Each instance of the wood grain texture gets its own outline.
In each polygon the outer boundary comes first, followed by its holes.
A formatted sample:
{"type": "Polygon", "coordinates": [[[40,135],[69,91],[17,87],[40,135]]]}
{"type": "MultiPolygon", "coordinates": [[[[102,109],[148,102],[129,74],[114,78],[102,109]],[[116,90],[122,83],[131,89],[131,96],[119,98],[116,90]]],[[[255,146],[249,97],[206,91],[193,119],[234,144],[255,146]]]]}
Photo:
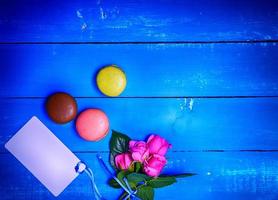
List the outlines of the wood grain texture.
{"type": "Polygon", "coordinates": [[[233,0],[229,1],[217,0],[208,1],[204,0],[155,0],[74,0],[70,1],[2,0],[0,4],[0,175],[0,200],[30,200],[61,199],[65,200],[92,199],[92,193],[88,178],[84,175],[79,176],[58,198],[54,198],[15,158],[4,149],[4,143],[28,120],[34,115],[38,116],[55,135],[94,170],[97,182],[102,194],[109,200],[117,199],[121,191],[110,188],[107,184],[108,175],[101,168],[96,159],[96,153],[101,152],[106,161],[108,157],[108,144],[111,133],[103,140],[96,143],[83,141],[76,133],[73,122],[63,125],[54,124],[47,116],[44,109],[45,97],[56,91],[66,91],[77,98],[79,112],[87,108],[99,108],[105,111],[109,117],[111,128],[125,133],[135,139],[144,139],[151,133],[157,133],[169,140],[173,147],[167,155],[168,161],[164,173],[195,172],[199,175],[181,180],[176,184],[156,191],[156,199],[223,200],[243,200],[247,199],[264,200],[278,200],[278,194],[278,66],[278,0],[233,0]],[[108,64],[116,64],[124,69],[129,83],[121,98],[104,98],[95,85],[95,77],[98,70],[108,64]]]}
{"type": "Polygon", "coordinates": [[[187,44],[157,45],[0,45],[0,52],[1,65],[0,72],[1,81],[0,90],[0,96],[25,97],[39,96],[44,97],[55,91],[63,91],[68,92],[75,96],[103,96],[96,88],[95,77],[99,69],[108,64],[117,64],[124,70],[127,76],[127,87],[121,96],[128,97],[141,96],[145,97],[154,96],[234,96],[248,96],[257,95],[261,96],[278,95],[278,59],[274,59],[278,54],[278,47],[275,42],[268,44],[229,44],[191,45],[187,44]]]}
{"type": "MultiPolygon", "coordinates": [[[[169,160],[164,172],[170,174],[174,172],[189,172],[193,171],[199,174],[193,177],[181,179],[174,185],[156,190],[155,199],[178,199],[203,200],[220,200],[225,199],[232,200],[237,199],[241,200],[252,199],[276,200],[278,197],[278,152],[270,153],[231,152],[233,153],[168,153],[169,160]]],[[[65,199],[69,200],[82,199],[92,199],[92,195],[89,180],[84,174],[80,175],[58,198],[53,197],[11,154],[0,154],[0,164],[1,168],[0,173],[1,179],[6,181],[0,181],[1,200],[24,200],[65,199]]],[[[77,156],[86,162],[93,170],[100,190],[104,197],[113,200],[120,196],[121,190],[112,189],[106,183],[109,177],[103,170],[96,159],[96,154],[92,153],[78,153],[77,156]]],[[[108,154],[102,153],[103,157],[107,160],[108,154]]]]}
{"type": "Polygon", "coordinates": [[[26,0],[22,1],[12,0],[2,0],[0,3],[0,28],[1,32],[0,37],[0,42],[15,42],[28,41],[35,42],[42,41],[46,42],[55,41],[114,41],[118,42],[129,41],[214,41],[224,40],[226,41],[241,40],[278,40],[278,31],[277,27],[278,21],[278,3],[274,0],[267,0],[263,1],[259,0],[237,0],[229,1],[215,0],[211,1],[199,0],[193,2],[190,0],[183,1],[177,0],[158,0],[154,1],[142,0],[85,0],[79,1],[75,0],[66,2],[62,1],[46,1],[26,0]]]}
{"type": "MultiPolygon", "coordinates": [[[[87,108],[99,108],[106,112],[110,121],[110,127],[126,134],[135,139],[145,139],[150,133],[156,133],[168,139],[173,146],[173,151],[203,150],[277,150],[277,141],[278,127],[277,121],[278,115],[278,98],[251,98],[239,99],[235,98],[227,99],[184,99],[180,98],[168,99],[109,99],[77,98],[79,112],[87,108]]],[[[46,114],[44,107],[45,99],[0,99],[0,106],[1,119],[0,130],[1,136],[0,140],[1,146],[0,150],[3,152],[3,145],[13,134],[35,114],[40,119],[73,151],[108,151],[108,146],[110,134],[104,139],[99,142],[87,142],[77,136],[75,129],[74,121],[65,125],[58,125],[51,121],[46,114]]]]}

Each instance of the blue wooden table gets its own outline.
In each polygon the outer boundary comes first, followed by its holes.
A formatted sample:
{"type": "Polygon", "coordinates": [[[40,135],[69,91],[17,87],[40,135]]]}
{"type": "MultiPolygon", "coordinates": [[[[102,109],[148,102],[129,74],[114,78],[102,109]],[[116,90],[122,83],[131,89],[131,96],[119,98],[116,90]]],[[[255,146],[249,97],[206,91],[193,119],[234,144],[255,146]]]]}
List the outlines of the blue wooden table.
{"type": "Polygon", "coordinates": [[[215,0],[211,1],[201,0],[158,0],[154,1],[142,0],[99,0],[67,1],[1,0],[0,5],[0,62],[0,198],[5,200],[70,199],[92,199],[92,192],[87,176],[80,176],[57,198],[53,197],[15,158],[4,149],[4,145],[31,116],[36,115],[79,157],[87,162],[96,173],[96,180],[103,195],[109,199],[116,199],[122,192],[111,188],[107,185],[108,176],[101,168],[96,158],[96,153],[100,151],[108,164],[108,144],[111,134],[99,142],[87,142],[78,137],[74,128],[74,122],[63,125],[54,124],[46,114],[44,107],[46,97],[54,92],[61,91],[68,92],[74,96],[78,103],[78,111],[93,107],[106,111],[113,129],[123,132],[136,139],[144,139],[151,133],[157,133],[169,140],[173,147],[168,155],[169,160],[164,172],[197,172],[197,176],[181,179],[174,185],[156,190],[155,199],[173,199],[204,200],[241,199],[278,200],[278,1],[274,0],[215,0]],[[127,76],[128,82],[126,89],[119,98],[107,98],[98,91],[95,82],[95,77],[98,70],[108,64],[116,64],[122,67],[127,76]]]}

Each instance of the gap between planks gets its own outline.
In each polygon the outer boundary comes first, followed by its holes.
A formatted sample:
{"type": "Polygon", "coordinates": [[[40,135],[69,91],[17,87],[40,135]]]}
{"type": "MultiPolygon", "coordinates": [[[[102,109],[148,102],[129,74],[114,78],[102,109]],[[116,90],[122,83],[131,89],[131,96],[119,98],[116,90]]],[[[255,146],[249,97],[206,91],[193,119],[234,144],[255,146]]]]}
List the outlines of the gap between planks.
{"type": "MultiPolygon", "coordinates": [[[[125,99],[168,99],[186,98],[190,98],[195,99],[193,98],[204,99],[218,99],[223,98],[221,99],[228,98],[226,99],[233,98],[278,98],[278,95],[251,95],[247,96],[120,96],[116,97],[98,96],[74,96],[74,98],[81,99],[125,99]]],[[[43,99],[47,98],[47,96],[43,97],[44,96],[20,96],[16,97],[14,96],[10,96],[4,97],[6,96],[1,97],[0,95],[0,99],[43,99]]]]}
{"type": "Polygon", "coordinates": [[[143,44],[143,45],[148,44],[243,44],[264,43],[278,43],[278,40],[233,40],[227,41],[217,40],[215,41],[127,41],[117,42],[109,41],[89,42],[91,41],[85,42],[72,42],[66,41],[58,42],[60,41],[44,42],[32,42],[28,41],[16,42],[0,42],[0,45],[5,45],[9,44],[12,45],[16,45],[20,44],[27,45],[34,44],[34,45],[38,44],[40,45],[44,44],[48,45],[48,44],[52,45],[53,44],[74,45],[80,45],[84,44],[86,45],[90,44],[95,45],[101,45],[101,44],[105,45],[109,44],[114,45],[130,45],[134,44],[138,45],[143,44]]]}
{"type": "MultiPolygon", "coordinates": [[[[171,151],[169,152],[176,153],[238,153],[250,152],[257,153],[271,153],[278,152],[278,149],[273,149],[275,150],[179,150],[171,151]]],[[[73,151],[71,152],[80,154],[85,153],[91,153],[95,154],[100,153],[107,154],[110,152],[108,151],[73,151]]],[[[0,151],[0,155],[10,154],[6,151],[0,151]]]]}

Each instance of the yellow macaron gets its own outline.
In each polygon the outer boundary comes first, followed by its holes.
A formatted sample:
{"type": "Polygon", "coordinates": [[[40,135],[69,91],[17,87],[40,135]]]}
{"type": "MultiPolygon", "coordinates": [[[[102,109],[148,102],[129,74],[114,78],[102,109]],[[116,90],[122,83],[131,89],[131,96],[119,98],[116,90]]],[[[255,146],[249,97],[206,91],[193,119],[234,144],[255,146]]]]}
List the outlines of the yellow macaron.
{"type": "Polygon", "coordinates": [[[118,96],[124,91],[127,82],[125,73],[118,67],[115,65],[110,65],[103,68],[98,72],[97,79],[97,84],[100,91],[105,95],[113,97],[118,96]]]}

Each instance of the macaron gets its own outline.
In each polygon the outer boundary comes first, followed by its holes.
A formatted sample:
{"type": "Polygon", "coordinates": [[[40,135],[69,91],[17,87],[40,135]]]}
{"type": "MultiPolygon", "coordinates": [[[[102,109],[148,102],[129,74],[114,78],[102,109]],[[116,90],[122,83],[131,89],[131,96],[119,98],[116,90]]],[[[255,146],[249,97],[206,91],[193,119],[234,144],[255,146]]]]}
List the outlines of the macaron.
{"type": "Polygon", "coordinates": [[[127,80],[126,81],[126,76],[122,69],[121,69],[115,65],[110,65],[103,68],[98,72],[96,80],[97,81],[97,85],[100,91],[104,94],[112,97],[119,96],[124,90],[126,86],[127,80]]]}
{"type": "Polygon", "coordinates": [[[72,120],[76,117],[77,113],[77,104],[74,98],[70,95],[66,93],[62,92],[58,92],[48,97],[46,104],[46,110],[50,118],[55,122],[59,124],[63,124],[68,122],[72,120]]]}
{"type": "Polygon", "coordinates": [[[82,138],[88,141],[96,141],[100,140],[106,136],[108,134],[109,130],[109,122],[108,118],[104,112],[98,109],[88,109],[79,114],[77,118],[76,123],[76,129],[81,138],[82,138]]]}

